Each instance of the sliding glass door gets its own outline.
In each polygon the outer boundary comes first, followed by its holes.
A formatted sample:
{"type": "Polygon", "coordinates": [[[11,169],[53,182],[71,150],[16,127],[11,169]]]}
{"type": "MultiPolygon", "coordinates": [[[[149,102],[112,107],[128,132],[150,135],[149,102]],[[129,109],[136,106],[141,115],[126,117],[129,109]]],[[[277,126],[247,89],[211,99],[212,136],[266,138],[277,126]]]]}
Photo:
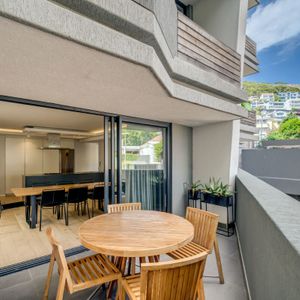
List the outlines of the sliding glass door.
{"type": "Polygon", "coordinates": [[[121,166],[122,188],[122,200],[128,202],[142,202],[142,208],[152,210],[167,211],[167,181],[166,158],[167,154],[166,147],[166,128],[133,123],[123,122],[121,134],[121,166]]]}

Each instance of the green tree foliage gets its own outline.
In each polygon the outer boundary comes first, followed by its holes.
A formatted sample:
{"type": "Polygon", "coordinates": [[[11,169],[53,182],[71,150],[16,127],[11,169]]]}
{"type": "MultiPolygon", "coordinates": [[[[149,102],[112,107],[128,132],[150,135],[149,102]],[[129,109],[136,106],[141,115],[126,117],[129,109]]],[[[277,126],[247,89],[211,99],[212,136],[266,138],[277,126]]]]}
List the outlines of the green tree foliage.
{"type": "Polygon", "coordinates": [[[126,142],[126,146],[139,146],[144,144],[155,137],[156,136],[160,134],[159,132],[149,131],[141,130],[123,129],[123,132],[124,138],[126,142]]]}
{"type": "Polygon", "coordinates": [[[249,101],[245,102],[244,102],[240,105],[248,111],[252,111],[252,107],[250,102],[249,101]]]}
{"type": "Polygon", "coordinates": [[[300,119],[296,114],[292,113],[290,113],[282,122],[280,125],[278,130],[273,131],[268,135],[267,140],[282,140],[295,139],[299,139],[300,137],[300,119]]]}
{"type": "Polygon", "coordinates": [[[154,145],[154,152],[156,161],[161,161],[163,154],[163,144],[161,140],[160,142],[154,145]]]}
{"type": "MultiPolygon", "coordinates": [[[[300,88],[284,84],[283,83],[275,84],[262,83],[250,82],[245,81],[244,83],[243,81],[243,87],[244,89],[247,93],[249,97],[252,96],[258,96],[258,97],[263,93],[273,93],[276,95],[280,92],[300,92],[300,88]]],[[[280,99],[278,97],[277,99],[275,95],[275,100],[276,100],[280,99]]]]}

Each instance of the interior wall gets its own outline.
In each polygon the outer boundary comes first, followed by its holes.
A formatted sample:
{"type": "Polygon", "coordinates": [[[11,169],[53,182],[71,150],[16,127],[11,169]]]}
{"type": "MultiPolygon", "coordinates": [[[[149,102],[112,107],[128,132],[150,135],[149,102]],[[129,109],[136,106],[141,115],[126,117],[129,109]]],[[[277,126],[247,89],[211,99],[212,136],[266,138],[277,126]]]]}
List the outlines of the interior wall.
{"type": "Polygon", "coordinates": [[[6,187],[6,193],[11,193],[11,188],[16,187],[22,187],[23,183],[23,178],[25,166],[24,162],[25,156],[24,157],[25,150],[24,152],[25,146],[25,141],[24,137],[18,137],[6,136],[5,150],[6,166],[5,165],[6,187]]]}
{"type": "MultiPolygon", "coordinates": [[[[60,159],[58,150],[41,150],[40,147],[47,146],[47,139],[35,137],[29,138],[23,137],[25,136],[0,135],[0,194],[10,194],[13,187],[23,187],[23,175],[35,175],[47,173],[60,173],[60,159]]],[[[99,161],[99,155],[102,155],[104,160],[104,146],[102,140],[102,149],[100,148],[101,154],[99,154],[99,148],[97,143],[82,143],[76,142],[72,139],[61,139],[61,147],[66,148],[74,149],[75,153],[75,172],[91,172],[98,171],[99,161]]],[[[104,163],[102,167],[104,169],[104,163]]]]}
{"type": "Polygon", "coordinates": [[[192,128],[175,124],[173,124],[172,127],[172,212],[178,215],[184,216],[185,214],[186,203],[185,194],[184,183],[191,183],[192,179],[192,128]]]}
{"type": "Polygon", "coordinates": [[[5,136],[1,136],[0,134],[0,195],[6,194],[5,193],[5,136]]]}
{"type": "Polygon", "coordinates": [[[99,168],[99,147],[98,143],[89,143],[87,142],[85,143],[77,141],[75,143],[75,172],[97,172],[99,168]]]}
{"type": "Polygon", "coordinates": [[[228,46],[237,51],[238,30],[240,7],[240,1],[244,0],[228,0],[224,1],[216,0],[201,0],[193,3],[193,20],[202,27],[210,34],[228,46]]]}

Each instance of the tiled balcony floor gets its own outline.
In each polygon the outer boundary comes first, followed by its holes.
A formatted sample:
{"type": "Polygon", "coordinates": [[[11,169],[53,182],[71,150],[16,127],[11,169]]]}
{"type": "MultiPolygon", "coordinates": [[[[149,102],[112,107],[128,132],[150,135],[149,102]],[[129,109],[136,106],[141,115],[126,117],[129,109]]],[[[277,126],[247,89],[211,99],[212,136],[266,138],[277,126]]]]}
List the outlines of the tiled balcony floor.
{"type": "MultiPolygon", "coordinates": [[[[221,255],[225,278],[225,285],[220,285],[217,278],[204,278],[204,283],[206,300],[215,300],[219,299],[224,300],[246,300],[247,296],[237,244],[236,236],[228,237],[218,236],[221,255]]],[[[41,299],[43,291],[44,284],[46,277],[48,265],[44,265],[33,268],[7,276],[0,277],[0,300],[16,300],[14,299],[30,300],[41,299]]],[[[207,275],[216,275],[217,273],[215,259],[214,255],[210,255],[207,262],[205,273],[207,275]]],[[[86,291],[72,295],[69,295],[66,291],[64,299],[87,299],[94,289],[91,289],[86,291]]],[[[58,281],[57,271],[53,276],[49,298],[49,300],[54,299],[58,281]]],[[[97,295],[93,299],[105,299],[104,296],[97,295]]],[[[85,251],[81,256],[88,255],[85,251]]],[[[75,259],[75,257],[71,257],[71,259],[75,259]]]]}

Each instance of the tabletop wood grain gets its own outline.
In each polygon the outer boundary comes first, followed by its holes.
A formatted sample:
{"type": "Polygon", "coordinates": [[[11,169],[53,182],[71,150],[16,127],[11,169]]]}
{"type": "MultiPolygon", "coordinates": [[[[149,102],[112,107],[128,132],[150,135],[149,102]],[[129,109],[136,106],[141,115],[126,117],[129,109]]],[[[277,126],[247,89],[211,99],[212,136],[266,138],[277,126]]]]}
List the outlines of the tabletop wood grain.
{"type": "Polygon", "coordinates": [[[98,253],[115,256],[130,257],[143,257],[163,254],[177,249],[192,241],[194,234],[194,228],[192,224],[184,218],[171,214],[162,212],[141,210],[142,211],[127,211],[116,213],[100,215],[85,222],[80,226],[79,233],[79,237],[83,246],[98,253]]]}

